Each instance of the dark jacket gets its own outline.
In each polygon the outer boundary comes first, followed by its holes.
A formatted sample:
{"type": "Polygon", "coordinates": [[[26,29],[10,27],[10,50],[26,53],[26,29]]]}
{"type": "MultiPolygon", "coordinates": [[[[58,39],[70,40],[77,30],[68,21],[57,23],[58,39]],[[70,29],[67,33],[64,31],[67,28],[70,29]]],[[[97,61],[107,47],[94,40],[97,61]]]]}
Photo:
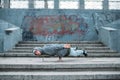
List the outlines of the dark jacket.
{"type": "Polygon", "coordinates": [[[64,48],[64,44],[46,44],[48,45],[44,45],[43,47],[35,47],[34,50],[39,50],[42,54],[42,55],[46,54],[51,56],[55,56],[55,55],[59,57],[68,56],[69,54],[69,50],[70,49],[64,48]]]}

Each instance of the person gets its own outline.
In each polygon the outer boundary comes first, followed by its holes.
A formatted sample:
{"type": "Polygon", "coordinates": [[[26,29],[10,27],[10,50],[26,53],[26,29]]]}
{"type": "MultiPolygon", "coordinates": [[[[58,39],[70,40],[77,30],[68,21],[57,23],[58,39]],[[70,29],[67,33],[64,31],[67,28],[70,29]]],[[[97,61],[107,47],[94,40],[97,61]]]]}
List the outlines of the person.
{"type": "Polygon", "coordinates": [[[71,45],[69,44],[47,44],[42,47],[37,47],[33,48],[33,53],[38,56],[43,55],[56,56],[60,57],[59,58],[58,62],[59,61],[62,61],[62,57],[67,56],[80,56],[82,53],[85,57],[89,56],[87,55],[87,51],[83,50],[77,50],[77,47],[71,47],[71,45]]]}

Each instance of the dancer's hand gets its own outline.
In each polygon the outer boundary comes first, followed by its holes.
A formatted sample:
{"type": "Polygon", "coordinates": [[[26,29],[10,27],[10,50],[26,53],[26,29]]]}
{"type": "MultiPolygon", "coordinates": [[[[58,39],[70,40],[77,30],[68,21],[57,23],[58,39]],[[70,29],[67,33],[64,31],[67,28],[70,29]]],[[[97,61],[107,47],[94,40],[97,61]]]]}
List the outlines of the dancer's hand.
{"type": "Polygon", "coordinates": [[[64,44],[64,48],[70,48],[72,46],[69,44],[64,44]]]}

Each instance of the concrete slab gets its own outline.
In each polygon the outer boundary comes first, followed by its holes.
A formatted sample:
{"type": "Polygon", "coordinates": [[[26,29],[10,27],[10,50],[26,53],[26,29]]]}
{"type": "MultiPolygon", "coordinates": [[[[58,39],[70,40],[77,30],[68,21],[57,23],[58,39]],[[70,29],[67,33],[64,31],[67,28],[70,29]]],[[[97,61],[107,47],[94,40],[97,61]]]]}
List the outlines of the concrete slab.
{"type": "Polygon", "coordinates": [[[29,57],[0,57],[0,80],[119,80],[120,78],[120,58],[107,58],[109,57],[103,58],[63,58],[63,61],[61,62],[57,62],[58,58],[53,57],[49,58],[44,58],[44,62],[42,58],[36,57],[33,58],[29,57]],[[114,70],[105,70],[109,68],[114,70]],[[105,69],[103,70],[99,69],[101,68],[105,69]],[[71,69],[76,69],[75,71],[71,69]],[[79,70],[79,69],[83,69],[84,70],[79,70]],[[60,69],[61,70],[58,70],[56,69],[60,69]],[[9,70],[10,69],[12,70],[9,70]],[[40,70],[41,69],[43,70],[40,70]],[[94,69],[96,70],[93,70],[94,69]]]}
{"type": "Polygon", "coordinates": [[[78,58],[80,57],[76,58],[77,57],[73,58],[69,57],[71,58],[63,58],[63,61],[61,62],[56,61],[59,59],[56,57],[46,58],[32,57],[0,57],[0,64],[62,64],[60,63],[64,64],[68,63],[66,64],[101,64],[99,63],[103,64],[112,63],[112,64],[116,63],[120,64],[120,58],[114,58],[116,57],[112,58],[113,57],[107,58],[108,57],[104,58],[106,57],[102,58],[78,58]]]}
{"type": "Polygon", "coordinates": [[[105,72],[107,71],[101,71],[103,72],[99,71],[100,72],[93,71],[73,72],[35,72],[31,71],[33,72],[0,72],[0,79],[5,80],[119,80],[120,78],[120,72],[109,71],[105,72]]]}

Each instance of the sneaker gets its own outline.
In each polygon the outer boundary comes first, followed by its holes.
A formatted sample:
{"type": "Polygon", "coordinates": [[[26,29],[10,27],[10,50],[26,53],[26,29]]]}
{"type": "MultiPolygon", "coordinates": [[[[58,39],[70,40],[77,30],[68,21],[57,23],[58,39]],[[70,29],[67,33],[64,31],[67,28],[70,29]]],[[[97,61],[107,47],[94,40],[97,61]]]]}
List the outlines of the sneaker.
{"type": "Polygon", "coordinates": [[[87,51],[84,50],[83,53],[83,54],[86,58],[88,56],[87,51]]]}

